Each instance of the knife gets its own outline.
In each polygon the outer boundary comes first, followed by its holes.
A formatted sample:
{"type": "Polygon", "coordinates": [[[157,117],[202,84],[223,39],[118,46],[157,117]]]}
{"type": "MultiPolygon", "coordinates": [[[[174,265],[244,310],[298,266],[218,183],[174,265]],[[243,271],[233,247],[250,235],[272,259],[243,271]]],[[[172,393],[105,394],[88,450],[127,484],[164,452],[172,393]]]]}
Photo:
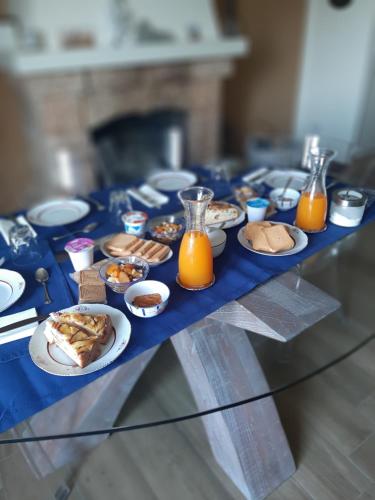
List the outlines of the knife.
{"type": "Polygon", "coordinates": [[[95,205],[98,211],[102,211],[106,210],[106,206],[94,198],[88,195],[80,195],[79,197],[83,199],[84,200],[88,201],[95,205]]]}
{"type": "Polygon", "coordinates": [[[11,330],[26,326],[35,322],[38,322],[46,320],[49,316],[47,315],[39,315],[34,317],[25,319],[5,326],[0,328],[0,334],[7,332],[11,330]]]}

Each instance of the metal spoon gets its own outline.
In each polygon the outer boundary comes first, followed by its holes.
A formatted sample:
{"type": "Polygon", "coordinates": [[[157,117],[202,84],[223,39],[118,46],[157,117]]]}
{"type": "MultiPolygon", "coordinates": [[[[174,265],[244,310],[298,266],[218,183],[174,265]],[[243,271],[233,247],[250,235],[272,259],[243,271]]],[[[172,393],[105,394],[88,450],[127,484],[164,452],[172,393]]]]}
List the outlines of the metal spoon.
{"type": "Polygon", "coordinates": [[[37,282],[42,284],[44,288],[45,297],[44,299],[44,303],[49,305],[52,301],[49,295],[46,282],[49,280],[49,276],[48,271],[44,268],[38,268],[35,273],[35,278],[37,282]]]}
{"type": "Polygon", "coordinates": [[[281,194],[277,197],[279,201],[283,201],[284,200],[284,196],[286,192],[286,191],[291,183],[293,179],[293,177],[289,177],[287,181],[281,194]]]}
{"type": "Polygon", "coordinates": [[[88,224],[82,228],[78,230],[76,230],[67,234],[53,237],[52,240],[55,241],[69,237],[72,235],[79,233],[85,233],[83,234],[89,233],[96,229],[96,228],[98,225],[98,223],[97,222],[93,222],[88,224]]]}

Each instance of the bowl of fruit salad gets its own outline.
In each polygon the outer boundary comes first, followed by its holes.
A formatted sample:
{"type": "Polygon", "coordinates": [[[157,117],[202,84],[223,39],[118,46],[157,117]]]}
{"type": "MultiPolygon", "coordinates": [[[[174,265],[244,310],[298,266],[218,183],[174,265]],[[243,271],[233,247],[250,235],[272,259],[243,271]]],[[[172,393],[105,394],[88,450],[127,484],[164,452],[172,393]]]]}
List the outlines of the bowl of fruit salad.
{"type": "Polygon", "coordinates": [[[116,293],[124,293],[132,285],[141,281],[145,280],[149,272],[149,264],[142,258],[135,256],[129,256],[124,258],[110,259],[104,264],[103,264],[99,270],[100,277],[104,283],[116,293]]]}
{"type": "Polygon", "coordinates": [[[183,217],[174,216],[173,214],[169,216],[163,216],[157,217],[148,222],[148,230],[152,238],[160,243],[169,244],[174,242],[181,238],[184,232],[185,228],[185,221],[183,217]]]}

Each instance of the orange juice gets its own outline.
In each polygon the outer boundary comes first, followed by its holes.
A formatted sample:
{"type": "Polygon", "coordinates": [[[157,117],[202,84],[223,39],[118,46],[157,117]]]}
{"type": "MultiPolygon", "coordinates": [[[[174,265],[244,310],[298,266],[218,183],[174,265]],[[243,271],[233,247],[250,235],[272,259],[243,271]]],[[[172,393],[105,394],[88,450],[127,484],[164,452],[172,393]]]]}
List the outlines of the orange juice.
{"type": "Polygon", "coordinates": [[[209,239],[206,233],[195,230],[185,232],[182,240],[179,253],[179,281],[184,288],[195,289],[204,288],[212,283],[213,279],[213,258],[211,244],[209,239]]]}
{"type": "Polygon", "coordinates": [[[317,232],[324,229],[325,225],[327,210],[327,197],[322,193],[316,193],[312,197],[310,192],[304,192],[301,196],[297,207],[296,224],[300,229],[310,232],[317,232]]]}

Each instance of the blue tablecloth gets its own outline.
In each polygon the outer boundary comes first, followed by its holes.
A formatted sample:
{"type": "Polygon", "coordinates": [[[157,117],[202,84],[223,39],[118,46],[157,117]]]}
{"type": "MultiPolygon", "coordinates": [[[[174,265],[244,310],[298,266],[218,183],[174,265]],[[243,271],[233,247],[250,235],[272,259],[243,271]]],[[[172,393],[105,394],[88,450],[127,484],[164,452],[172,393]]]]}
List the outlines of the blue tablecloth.
{"type": "MultiPolygon", "coordinates": [[[[301,252],[292,256],[273,258],[250,253],[237,242],[238,226],[227,231],[227,245],[223,254],[215,260],[214,267],[216,282],[214,286],[197,294],[182,289],[176,283],[178,243],[173,246],[174,254],[173,258],[161,266],[151,269],[149,278],[163,281],[170,287],[171,293],[170,303],[164,314],[152,319],[143,319],[132,316],[127,310],[122,296],[108,290],[108,303],[126,313],[132,325],[132,334],[130,342],[126,350],[113,364],[95,373],[79,377],[63,378],[47,374],[34,365],[28,353],[28,339],[17,341],[0,347],[0,375],[2,382],[0,392],[0,431],[4,431],[30,416],[88,384],[105,373],[167,339],[174,334],[201,319],[230,301],[238,298],[269,279],[284,272],[318,251],[353,232],[359,228],[341,228],[328,223],[327,232],[309,236],[309,245],[301,252]]],[[[73,271],[69,260],[58,266],[48,244],[44,241],[45,253],[42,264],[51,272],[50,289],[54,302],[48,307],[43,305],[42,288],[33,282],[33,269],[19,270],[26,277],[27,289],[20,301],[2,314],[9,314],[34,306],[42,313],[67,307],[77,302],[77,286],[68,275],[73,271]]],[[[94,208],[84,220],[68,227],[73,230],[92,220],[97,220],[102,223],[93,234],[94,238],[114,232],[117,228],[110,224],[108,212],[97,212],[94,208]]],[[[150,217],[175,211],[181,208],[176,196],[173,192],[170,201],[162,210],[149,210],[150,217]]],[[[65,232],[59,228],[37,228],[40,239],[45,240],[52,235],[65,232]]],[[[273,219],[293,223],[295,210],[278,214],[273,219]]],[[[375,205],[366,212],[362,225],[375,220],[375,205]]],[[[96,198],[108,205],[109,189],[95,194],[96,198]]],[[[62,250],[64,243],[49,242],[54,251],[62,250]]],[[[144,209],[144,207],[135,203],[135,208],[144,209]]],[[[218,198],[226,193],[220,192],[218,198]]],[[[104,256],[97,254],[98,259],[104,256]]]]}

